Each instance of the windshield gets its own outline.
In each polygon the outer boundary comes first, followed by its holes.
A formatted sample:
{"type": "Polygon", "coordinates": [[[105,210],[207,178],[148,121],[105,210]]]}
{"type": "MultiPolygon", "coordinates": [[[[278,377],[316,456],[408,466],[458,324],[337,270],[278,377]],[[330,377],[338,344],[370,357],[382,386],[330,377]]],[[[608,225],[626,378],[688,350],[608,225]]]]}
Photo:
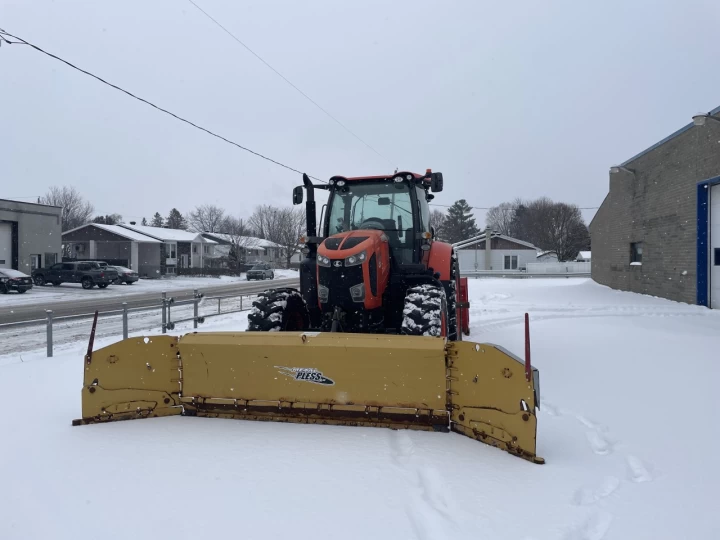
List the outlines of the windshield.
{"type": "Polygon", "coordinates": [[[396,232],[412,230],[412,204],[409,189],[405,183],[400,186],[389,183],[365,183],[353,185],[350,181],[348,191],[342,192],[336,191],[333,195],[329,219],[329,235],[351,230],[366,229],[377,229],[396,232]]]}
{"type": "Polygon", "coordinates": [[[27,277],[27,275],[23,273],[16,270],[10,269],[3,269],[1,270],[0,271],[0,276],[3,276],[11,278],[26,277],[27,277]]]}
{"type": "Polygon", "coordinates": [[[263,270],[265,269],[264,265],[255,265],[250,269],[253,270],[263,270]]]}

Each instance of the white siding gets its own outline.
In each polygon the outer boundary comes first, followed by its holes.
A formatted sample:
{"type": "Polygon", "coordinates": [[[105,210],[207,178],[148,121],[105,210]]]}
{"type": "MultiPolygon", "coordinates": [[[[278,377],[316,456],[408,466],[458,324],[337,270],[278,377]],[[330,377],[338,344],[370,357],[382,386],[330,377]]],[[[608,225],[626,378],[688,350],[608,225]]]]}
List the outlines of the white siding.
{"type": "Polygon", "coordinates": [[[709,245],[710,285],[710,306],[715,309],[720,309],[720,260],[716,260],[714,255],[716,249],[720,249],[720,185],[716,185],[711,187],[710,212],[710,225],[709,229],[710,237],[709,245]]]}
{"type": "MultiPolygon", "coordinates": [[[[504,256],[517,256],[518,265],[516,270],[509,270],[519,272],[524,269],[528,263],[532,263],[536,261],[536,251],[531,249],[519,250],[513,250],[502,249],[498,250],[491,250],[491,266],[490,270],[505,270],[504,265],[504,256]]],[[[485,271],[485,249],[473,250],[458,250],[460,269],[461,274],[465,272],[485,271]]]]}
{"type": "Polygon", "coordinates": [[[11,223],[0,223],[0,268],[12,268],[12,227],[11,223]]]}

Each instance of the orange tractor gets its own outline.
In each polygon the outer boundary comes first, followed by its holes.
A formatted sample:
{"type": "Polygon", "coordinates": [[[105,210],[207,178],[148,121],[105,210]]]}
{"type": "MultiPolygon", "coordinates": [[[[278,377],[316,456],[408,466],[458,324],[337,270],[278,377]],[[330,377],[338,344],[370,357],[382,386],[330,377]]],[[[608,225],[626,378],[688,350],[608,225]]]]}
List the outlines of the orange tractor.
{"type": "Polygon", "coordinates": [[[461,340],[462,334],[469,335],[469,322],[466,278],[460,278],[458,261],[451,245],[437,240],[430,219],[429,203],[443,187],[443,175],[429,170],[423,175],[404,171],[387,176],[355,177],[334,176],[327,184],[314,185],[307,175],[303,176],[304,186],[297,186],[293,193],[293,204],[303,203],[303,187],[307,192],[306,210],[307,232],[302,250],[305,256],[300,266],[300,289],[273,289],[263,293],[249,316],[249,331],[280,331],[310,330],[340,332],[442,336],[451,341],[461,340]],[[329,190],[328,202],[321,221],[321,235],[317,235],[315,189],[329,190]]]}

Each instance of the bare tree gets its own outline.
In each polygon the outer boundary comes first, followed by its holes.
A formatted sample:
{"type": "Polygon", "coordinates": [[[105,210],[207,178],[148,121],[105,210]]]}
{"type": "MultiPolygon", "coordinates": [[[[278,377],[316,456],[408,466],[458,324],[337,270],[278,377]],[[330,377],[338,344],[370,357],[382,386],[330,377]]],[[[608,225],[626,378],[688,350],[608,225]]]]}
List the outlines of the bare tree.
{"type": "Polygon", "coordinates": [[[39,203],[62,207],[62,232],[70,230],[90,222],[91,217],[94,211],[94,206],[88,201],[86,201],[74,187],[62,186],[64,187],[52,186],[45,196],[39,198],[39,203]]]}
{"type": "Polygon", "coordinates": [[[497,206],[491,207],[486,214],[486,226],[501,234],[512,236],[512,226],[516,211],[518,207],[523,202],[517,198],[515,201],[509,203],[505,202],[497,206]]]}
{"type": "Polygon", "coordinates": [[[574,259],[580,250],[586,248],[589,242],[589,234],[578,206],[554,202],[546,197],[535,200],[522,203],[517,207],[511,227],[514,236],[532,243],[536,246],[556,253],[560,262],[574,259]]]}
{"type": "Polygon", "coordinates": [[[190,212],[186,219],[188,225],[191,230],[198,232],[221,232],[223,221],[225,217],[225,213],[223,209],[215,205],[206,204],[198,206],[190,212]]]}
{"type": "Polygon", "coordinates": [[[289,208],[280,208],[269,205],[262,205],[257,207],[249,220],[250,225],[260,237],[271,241],[282,247],[285,256],[287,266],[289,267],[292,256],[299,251],[299,238],[305,231],[305,212],[301,209],[289,208]]]}
{"type": "Polygon", "coordinates": [[[435,235],[438,240],[445,240],[444,232],[446,217],[445,213],[440,210],[434,209],[430,214],[430,218],[429,220],[431,228],[434,227],[435,231],[435,235]]]}
{"type": "Polygon", "coordinates": [[[257,248],[260,243],[260,239],[252,235],[252,232],[242,218],[237,218],[230,216],[226,216],[223,221],[221,228],[223,232],[223,237],[230,242],[230,252],[228,255],[231,262],[235,264],[235,268],[238,269],[240,265],[246,263],[247,250],[257,248]]]}
{"type": "Polygon", "coordinates": [[[91,221],[94,223],[105,224],[110,225],[114,225],[122,222],[122,215],[115,213],[109,215],[101,216],[103,215],[97,216],[91,221]]]}

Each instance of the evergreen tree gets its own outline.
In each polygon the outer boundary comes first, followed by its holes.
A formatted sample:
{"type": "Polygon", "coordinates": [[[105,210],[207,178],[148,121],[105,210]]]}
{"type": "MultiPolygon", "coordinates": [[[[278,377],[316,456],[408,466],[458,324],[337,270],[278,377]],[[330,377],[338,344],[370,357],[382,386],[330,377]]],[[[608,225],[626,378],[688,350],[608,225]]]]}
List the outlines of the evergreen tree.
{"type": "Polygon", "coordinates": [[[143,226],[147,226],[148,223],[147,222],[146,218],[143,217],[141,224],[143,226]]]}
{"type": "Polygon", "coordinates": [[[174,229],[181,229],[183,230],[187,228],[187,224],[185,219],[182,215],[176,208],[172,208],[167,218],[166,223],[167,227],[174,229]]]}
{"type": "Polygon", "coordinates": [[[153,217],[151,224],[151,226],[158,227],[162,227],[164,222],[162,216],[157,212],[156,212],[153,217]]]}
{"type": "Polygon", "coordinates": [[[455,202],[448,208],[446,219],[443,225],[443,235],[449,243],[453,243],[470,238],[479,234],[479,230],[473,216],[472,209],[468,204],[464,198],[455,202]]]}

